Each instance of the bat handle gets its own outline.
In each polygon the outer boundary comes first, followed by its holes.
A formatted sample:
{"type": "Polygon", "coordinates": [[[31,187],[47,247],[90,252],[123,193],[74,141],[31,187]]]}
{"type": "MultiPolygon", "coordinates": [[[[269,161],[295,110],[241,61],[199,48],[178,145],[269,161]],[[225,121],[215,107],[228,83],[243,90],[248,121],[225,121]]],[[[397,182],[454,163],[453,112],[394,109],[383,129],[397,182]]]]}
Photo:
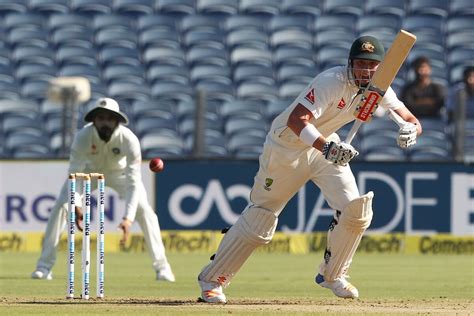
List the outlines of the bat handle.
{"type": "Polygon", "coordinates": [[[402,118],[395,112],[391,109],[389,109],[389,117],[401,128],[405,125],[406,125],[407,122],[402,118]]]}
{"type": "Polygon", "coordinates": [[[350,144],[352,141],[355,135],[362,124],[362,121],[356,119],[349,132],[346,137],[346,138],[344,142],[348,144],[350,144]]]}

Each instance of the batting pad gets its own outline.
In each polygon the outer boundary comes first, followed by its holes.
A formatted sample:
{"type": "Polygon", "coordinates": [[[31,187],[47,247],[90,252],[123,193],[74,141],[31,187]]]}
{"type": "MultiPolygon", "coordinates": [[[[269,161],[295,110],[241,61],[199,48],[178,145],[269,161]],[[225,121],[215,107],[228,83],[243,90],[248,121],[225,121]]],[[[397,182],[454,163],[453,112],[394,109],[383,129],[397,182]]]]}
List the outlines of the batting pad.
{"type": "Polygon", "coordinates": [[[373,192],[368,193],[351,201],[342,212],[338,223],[333,230],[328,232],[328,246],[325,258],[326,262],[323,273],[325,280],[332,281],[345,274],[350,265],[355,252],[365,231],[370,225],[373,215],[372,204],[373,192]]]}
{"type": "Polygon", "coordinates": [[[275,214],[271,211],[253,206],[245,210],[234,225],[228,230],[220,244],[213,261],[203,269],[199,276],[199,280],[210,282],[216,282],[225,287],[229,284],[231,280],[254,250],[256,248],[261,245],[268,244],[274,235],[278,220],[275,214]]]}

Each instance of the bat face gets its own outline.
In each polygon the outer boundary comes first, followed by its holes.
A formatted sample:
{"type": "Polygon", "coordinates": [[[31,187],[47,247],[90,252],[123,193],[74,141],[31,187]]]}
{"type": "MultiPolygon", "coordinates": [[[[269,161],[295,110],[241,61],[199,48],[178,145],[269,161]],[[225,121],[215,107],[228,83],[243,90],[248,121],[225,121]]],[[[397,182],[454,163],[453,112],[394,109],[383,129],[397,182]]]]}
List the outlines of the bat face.
{"type": "Polygon", "coordinates": [[[416,40],[416,36],[408,32],[401,30],[398,34],[375,73],[370,83],[363,93],[362,97],[354,112],[356,119],[363,122],[369,122],[377,108],[385,93],[396,76],[400,68],[414,44],[416,40]]]}

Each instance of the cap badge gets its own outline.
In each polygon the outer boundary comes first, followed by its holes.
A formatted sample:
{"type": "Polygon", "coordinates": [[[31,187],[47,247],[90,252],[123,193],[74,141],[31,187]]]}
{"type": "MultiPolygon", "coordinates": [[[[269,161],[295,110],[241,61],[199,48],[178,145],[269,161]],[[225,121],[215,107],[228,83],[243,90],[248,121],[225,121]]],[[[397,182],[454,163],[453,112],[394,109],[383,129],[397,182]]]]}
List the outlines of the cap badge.
{"type": "Polygon", "coordinates": [[[372,43],[368,42],[364,42],[361,47],[361,50],[364,51],[371,53],[373,53],[375,48],[375,47],[372,43]]]}

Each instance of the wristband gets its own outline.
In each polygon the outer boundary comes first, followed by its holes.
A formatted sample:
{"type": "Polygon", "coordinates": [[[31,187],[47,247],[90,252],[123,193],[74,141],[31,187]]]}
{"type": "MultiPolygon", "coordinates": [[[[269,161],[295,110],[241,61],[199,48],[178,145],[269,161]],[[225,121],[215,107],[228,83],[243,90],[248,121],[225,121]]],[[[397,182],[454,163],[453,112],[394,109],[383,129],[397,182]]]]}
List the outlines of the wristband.
{"type": "Polygon", "coordinates": [[[303,142],[304,143],[312,147],[313,147],[314,142],[321,136],[321,134],[316,128],[313,124],[308,123],[301,131],[299,137],[303,142]]]}

